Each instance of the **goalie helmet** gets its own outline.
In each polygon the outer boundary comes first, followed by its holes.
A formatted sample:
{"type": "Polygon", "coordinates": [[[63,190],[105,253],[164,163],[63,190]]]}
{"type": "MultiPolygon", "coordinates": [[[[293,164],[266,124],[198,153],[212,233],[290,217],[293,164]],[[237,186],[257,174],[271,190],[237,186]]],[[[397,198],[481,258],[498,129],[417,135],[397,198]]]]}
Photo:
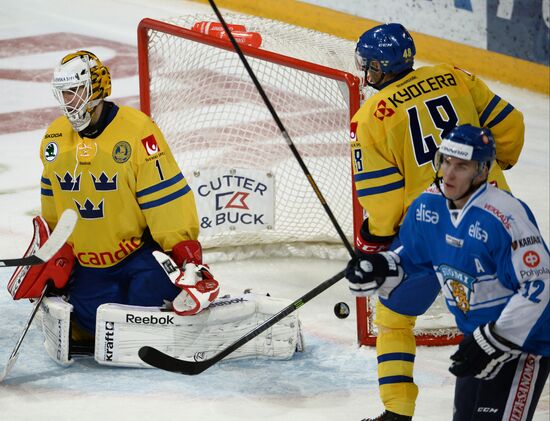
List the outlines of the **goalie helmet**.
{"type": "Polygon", "coordinates": [[[88,51],[80,50],[63,57],[55,69],[52,84],[53,93],[60,106],[62,111],[76,131],[80,131],[86,128],[90,123],[93,111],[100,102],[111,93],[111,80],[109,71],[94,54],[88,51]]]}
{"type": "Polygon", "coordinates": [[[362,34],[357,43],[355,52],[357,69],[365,73],[369,68],[372,61],[379,61],[383,73],[399,73],[404,71],[413,67],[416,51],[413,39],[407,30],[400,23],[389,23],[374,27],[362,34]]]}

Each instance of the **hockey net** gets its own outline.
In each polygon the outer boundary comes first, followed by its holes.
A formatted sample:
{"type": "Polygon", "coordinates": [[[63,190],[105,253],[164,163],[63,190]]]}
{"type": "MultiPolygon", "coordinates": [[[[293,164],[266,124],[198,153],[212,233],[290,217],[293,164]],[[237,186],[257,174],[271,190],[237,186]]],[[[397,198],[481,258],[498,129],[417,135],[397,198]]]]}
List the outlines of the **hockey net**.
{"type": "MultiPolygon", "coordinates": [[[[345,259],[349,256],[328,216],[230,43],[220,32],[215,15],[192,15],[161,21],[142,19],[138,29],[138,43],[141,109],[152,117],[162,130],[181,169],[195,194],[201,226],[200,240],[204,248],[207,261],[239,259],[261,256],[291,256],[345,259]]],[[[359,79],[354,74],[354,43],[326,34],[266,19],[227,13],[225,19],[230,24],[239,26],[233,32],[255,74],[273,105],[304,162],[349,241],[353,240],[364,215],[353,190],[349,146],[349,121],[360,105],[359,79]]],[[[361,344],[373,344],[372,306],[364,299],[357,300],[358,337],[361,344]]],[[[427,336],[439,336],[438,329],[427,336]]]]}

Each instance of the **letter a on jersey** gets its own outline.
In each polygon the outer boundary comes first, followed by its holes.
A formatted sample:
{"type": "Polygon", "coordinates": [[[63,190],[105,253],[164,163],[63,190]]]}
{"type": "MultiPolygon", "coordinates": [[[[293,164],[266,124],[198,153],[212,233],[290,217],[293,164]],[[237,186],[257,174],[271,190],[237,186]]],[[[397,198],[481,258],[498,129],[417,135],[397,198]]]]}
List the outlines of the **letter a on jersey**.
{"type": "Polygon", "coordinates": [[[474,258],[476,269],[477,273],[481,273],[485,272],[485,270],[481,263],[481,262],[478,258],[474,258]]]}

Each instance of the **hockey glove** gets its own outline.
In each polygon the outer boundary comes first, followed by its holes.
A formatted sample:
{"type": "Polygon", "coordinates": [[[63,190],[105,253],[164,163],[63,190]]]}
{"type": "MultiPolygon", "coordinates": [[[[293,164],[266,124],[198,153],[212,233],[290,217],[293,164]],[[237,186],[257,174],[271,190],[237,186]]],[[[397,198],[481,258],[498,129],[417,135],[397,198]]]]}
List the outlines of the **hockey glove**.
{"type": "Polygon", "coordinates": [[[350,260],[346,270],[346,275],[351,293],[356,296],[372,296],[376,291],[381,298],[387,299],[393,290],[403,280],[403,269],[399,266],[400,258],[396,253],[390,251],[373,254],[369,254],[350,260]]]}
{"type": "MultiPolygon", "coordinates": [[[[25,299],[39,298],[47,282],[52,282],[55,289],[60,290],[64,288],[69,280],[74,264],[74,258],[72,246],[66,243],[49,261],[43,264],[34,266],[21,266],[16,269],[8,283],[8,289],[14,300],[25,299]]],[[[50,230],[45,220],[41,216],[37,216],[33,219],[34,233],[33,238],[25,256],[32,254],[46,242],[50,235],[50,230]]]]}
{"type": "Polygon", "coordinates": [[[394,237],[394,235],[388,236],[378,236],[374,235],[369,232],[368,222],[368,218],[363,221],[362,226],[357,236],[356,241],[356,250],[360,256],[386,251],[389,250],[391,244],[394,237]]]}
{"type": "Polygon", "coordinates": [[[192,315],[196,314],[209,306],[211,302],[215,300],[219,293],[219,284],[213,277],[207,266],[190,263],[186,263],[184,269],[180,268],[170,257],[164,253],[154,250],[153,255],[173,283],[183,290],[172,302],[173,308],[176,313],[183,316],[192,315]]]}
{"type": "Polygon", "coordinates": [[[451,356],[452,363],[448,371],[458,377],[474,376],[479,379],[489,380],[494,378],[505,363],[517,357],[521,352],[516,346],[503,338],[498,336],[494,331],[494,323],[479,326],[471,335],[465,336],[459,345],[458,351],[451,356]]]}

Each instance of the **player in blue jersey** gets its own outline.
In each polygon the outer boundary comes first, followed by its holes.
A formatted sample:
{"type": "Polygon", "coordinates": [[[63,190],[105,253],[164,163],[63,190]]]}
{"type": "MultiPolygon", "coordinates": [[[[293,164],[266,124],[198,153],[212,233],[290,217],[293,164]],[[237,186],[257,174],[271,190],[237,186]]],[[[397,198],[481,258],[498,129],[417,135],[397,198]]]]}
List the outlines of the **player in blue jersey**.
{"type": "Polygon", "coordinates": [[[487,183],[488,172],[496,157],[494,140],[489,130],[463,124],[454,129],[444,138],[436,155],[435,164],[440,178],[411,204],[391,251],[362,256],[349,262],[347,275],[352,293],[361,296],[371,295],[376,291],[384,304],[394,311],[412,316],[422,314],[432,303],[437,292],[442,289],[447,305],[464,337],[457,350],[451,357],[452,363],[449,369],[456,377],[453,421],[480,420],[528,420],[532,418],[550,369],[550,259],[549,252],[530,210],[523,202],[487,183]]]}
{"type": "MultiPolygon", "coordinates": [[[[489,181],[504,190],[509,190],[503,171],[513,166],[518,160],[524,141],[524,126],[522,113],[505,100],[491,91],[483,81],[471,73],[447,64],[441,64],[414,68],[415,44],[409,32],[400,23],[388,23],[369,29],[358,40],[356,50],[356,64],[363,77],[364,84],[378,91],[367,99],[351,120],[351,147],[354,181],[358,199],[367,216],[356,239],[357,252],[365,254],[388,250],[410,205],[433,182],[434,172],[432,161],[441,139],[459,123],[491,128],[496,144],[496,162],[489,174],[489,181]]],[[[375,323],[378,328],[376,343],[380,397],[387,411],[370,421],[409,421],[414,413],[418,388],[414,382],[413,373],[416,344],[413,332],[414,318],[392,310],[377,299],[375,323]]]]}

